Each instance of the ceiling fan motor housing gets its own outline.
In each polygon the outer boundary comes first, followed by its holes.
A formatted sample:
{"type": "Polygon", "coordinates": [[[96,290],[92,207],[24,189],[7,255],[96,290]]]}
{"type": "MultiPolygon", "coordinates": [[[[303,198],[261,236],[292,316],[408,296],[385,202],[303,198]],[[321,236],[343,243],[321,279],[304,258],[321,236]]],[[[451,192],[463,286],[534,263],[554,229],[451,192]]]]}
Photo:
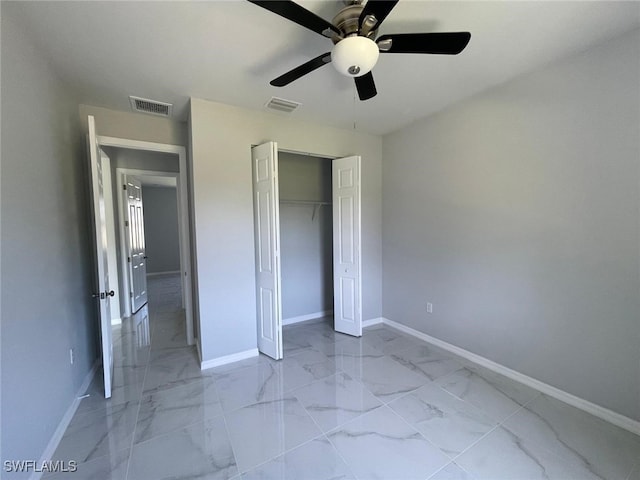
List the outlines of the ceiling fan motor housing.
{"type": "Polygon", "coordinates": [[[336,70],[343,75],[351,77],[359,77],[370,72],[378,60],[379,49],[374,40],[377,30],[368,31],[366,36],[360,36],[360,30],[359,19],[364,7],[359,3],[354,3],[345,7],[333,18],[332,23],[342,34],[343,38],[333,37],[334,47],[331,53],[331,61],[336,70]]]}
{"type": "MultiPolygon", "coordinates": [[[[344,37],[358,34],[360,29],[359,20],[361,13],[364,7],[360,4],[353,4],[342,9],[333,19],[331,23],[341,32],[344,37]]],[[[376,36],[378,30],[371,30],[366,36],[372,39],[376,36]]],[[[339,38],[333,37],[332,41],[338,44],[339,38]]]]}

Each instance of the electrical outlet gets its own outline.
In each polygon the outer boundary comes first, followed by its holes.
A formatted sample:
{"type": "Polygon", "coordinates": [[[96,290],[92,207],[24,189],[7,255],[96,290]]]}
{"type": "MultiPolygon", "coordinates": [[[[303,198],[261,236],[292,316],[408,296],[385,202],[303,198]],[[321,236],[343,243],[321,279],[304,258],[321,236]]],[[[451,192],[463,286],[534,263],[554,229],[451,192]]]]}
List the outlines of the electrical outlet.
{"type": "Polygon", "coordinates": [[[73,365],[74,361],[74,354],[73,349],[71,349],[69,350],[70,360],[70,364],[73,365]]]}
{"type": "Polygon", "coordinates": [[[427,314],[428,313],[433,313],[433,307],[432,303],[427,302],[426,307],[427,314]]]}

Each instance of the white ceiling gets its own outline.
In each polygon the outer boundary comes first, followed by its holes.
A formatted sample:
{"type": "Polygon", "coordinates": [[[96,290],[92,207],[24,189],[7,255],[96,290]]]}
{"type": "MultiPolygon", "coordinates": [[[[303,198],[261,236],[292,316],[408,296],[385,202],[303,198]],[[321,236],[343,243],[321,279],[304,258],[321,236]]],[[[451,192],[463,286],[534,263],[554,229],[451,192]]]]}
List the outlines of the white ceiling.
{"type": "MultiPolygon", "coordinates": [[[[245,1],[179,2],[2,2],[3,12],[10,10],[29,32],[63,78],[78,92],[80,102],[129,111],[128,94],[173,103],[175,118],[185,120],[190,96],[261,110],[272,95],[303,103],[292,116],[344,128],[352,128],[377,134],[390,132],[462,99],[545,64],[640,26],[640,2],[606,1],[451,1],[401,0],[384,23],[379,33],[470,31],[473,38],[465,51],[457,56],[382,54],[373,72],[379,95],[366,103],[356,100],[353,80],[341,76],[329,65],[283,88],[270,87],[269,81],[294,67],[331,49],[331,41],[245,1]]],[[[298,2],[329,21],[343,4],[337,1],[302,0],[298,2]]]]}

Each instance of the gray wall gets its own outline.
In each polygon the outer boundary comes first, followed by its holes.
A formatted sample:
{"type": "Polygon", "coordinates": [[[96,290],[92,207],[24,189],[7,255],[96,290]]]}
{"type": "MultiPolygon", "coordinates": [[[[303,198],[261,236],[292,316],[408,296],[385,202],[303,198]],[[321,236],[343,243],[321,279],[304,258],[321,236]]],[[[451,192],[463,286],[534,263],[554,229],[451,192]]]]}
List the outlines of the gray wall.
{"type": "MultiPolygon", "coordinates": [[[[282,310],[284,319],[332,310],[333,306],[332,210],[330,206],[319,206],[314,219],[314,206],[280,203],[280,212],[282,310]]],[[[316,157],[279,152],[279,188],[280,200],[332,201],[332,171],[331,160],[316,157]]]]}
{"type": "Polygon", "coordinates": [[[144,221],[147,262],[147,273],[153,273],[172,272],[180,270],[180,259],[177,202],[177,192],[175,187],[161,187],[143,186],[142,193],[144,212],[144,221]]]}
{"type": "Polygon", "coordinates": [[[525,76],[383,138],[383,304],[384,316],[480,355],[631,418],[640,419],[640,267],[639,263],[640,227],[640,35],[637,31],[525,76]],[[434,314],[424,312],[427,300],[433,303],[434,314]]]}
{"type": "Polygon", "coordinates": [[[177,154],[139,150],[116,147],[102,147],[112,161],[112,168],[115,173],[115,168],[124,168],[144,170],[152,170],[166,172],[179,172],[179,160],[177,154]]]}
{"type": "MultiPolygon", "coordinates": [[[[2,222],[1,245],[1,272],[2,460],[39,459],[97,357],[97,316],[91,295],[93,282],[92,255],[90,249],[87,181],[88,175],[85,166],[84,139],[80,132],[76,101],[13,19],[10,2],[1,2],[1,68],[2,125],[1,208],[2,222]],[[74,348],[75,362],[70,366],[69,348],[74,348]]],[[[20,474],[6,474],[7,478],[25,478],[20,474]]]]}
{"type": "Polygon", "coordinates": [[[295,115],[287,116],[229,106],[191,98],[190,124],[193,167],[194,222],[198,264],[199,311],[201,352],[204,361],[257,348],[252,176],[251,171],[251,146],[270,140],[276,140],[280,149],[317,154],[328,157],[342,157],[355,154],[362,155],[362,213],[363,319],[369,319],[381,316],[381,138],[351,130],[342,130],[297,120],[295,115]]]}
{"type": "Polygon", "coordinates": [[[138,113],[120,111],[83,104],[79,104],[78,109],[83,130],[86,134],[88,129],[87,124],[87,115],[93,115],[96,119],[96,128],[99,135],[136,140],[184,146],[188,143],[188,127],[186,122],[179,122],[172,119],[138,113]]]}

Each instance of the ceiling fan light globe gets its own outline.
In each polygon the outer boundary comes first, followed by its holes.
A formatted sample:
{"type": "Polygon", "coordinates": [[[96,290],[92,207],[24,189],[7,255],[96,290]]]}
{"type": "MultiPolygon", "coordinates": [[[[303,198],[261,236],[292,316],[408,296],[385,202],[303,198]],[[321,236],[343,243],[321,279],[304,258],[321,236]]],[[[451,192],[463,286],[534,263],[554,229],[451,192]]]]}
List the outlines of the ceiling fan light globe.
{"type": "Polygon", "coordinates": [[[359,77],[368,73],[374,68],[379,56],[379,50],[377,44],[372,40],[368,38],[360,36],[353,36],[345,38],[337,43],[333,48],[331,55],[331,61],[336,70],[343,75],[350,77],[359,77]]]}

